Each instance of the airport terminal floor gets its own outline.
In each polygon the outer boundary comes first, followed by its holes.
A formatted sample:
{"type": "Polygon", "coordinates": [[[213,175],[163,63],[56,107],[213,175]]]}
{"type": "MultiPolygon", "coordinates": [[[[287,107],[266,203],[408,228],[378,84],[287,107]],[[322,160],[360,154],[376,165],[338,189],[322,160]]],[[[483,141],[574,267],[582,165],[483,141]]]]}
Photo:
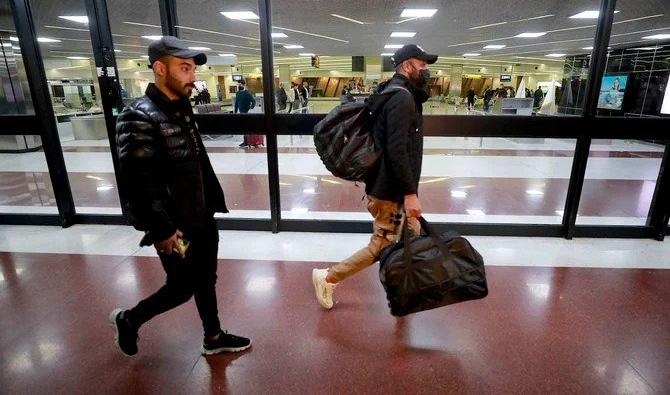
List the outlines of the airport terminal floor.
{"type": "Polygon", "coordinates": [[[311,282],[312,267],[324,268],[366,243],[367,235],[357,234],[221,231],[217,289],[220,315],[224,329],[253,338],[252,349],[235,355],[200,356],[201,326],[192,301],[151,321],[140,330],[139,354],[131,359],[118,353],[106,316],[114,307],[131,305],[162,285],[164,275],[154,251],[136,246],[141,234],[126,226],[77,225],[70,228],[0,225],[0,312],[0,380],[3,394],[173,393],[194,394],[204,393],[277,394],[350,393],[424,394],[545,393],[662,394],[670,389],[668,366],[670,358],[670,288],[670,243],[650,240],[468,237],[484,257],[490,294],[485,298],[399,318],[390,315],[376,265],[337,287],[334,308],[326,312],[317,304],[311,282]]]}
{"type": "MultiPolygon", "coordinates": [[[[522,394],[670,394],[670,0],[420,0],[335,0],[0,0],[0,395],[179,394],[399,394],[454,395],[522,394]],[[382,155],[387,180],[404,181],[398,200],[417,184],[424,222],[422,237],[400,239],[403,210],[415,211],[411,192],[404,207],[365,197],[365,184],[333,175],[323,158],[351,164],[362,139],[382,155]],[[394,97],[375,112],[391,80],[414,94],[394,97]],[[144,101],[148,122],[123,122],[137,99],[144,101]],[[367,264],[386,240],[390,246],[374,264],[334,285],[328,284],[367,264]],[[201,214],[223,208],[218,179],[229,211],[201,221],[201,214]],[[421,311],[402,316],[393,315],[403,300],[421,311]],[[146,247],[178,226],[186,233],[146,247]],[[321,145],[314,140],[336,130],[347,132],[321,145]],[[189,245],[184,260],[162,254],[189,245]],[[131,358],[133,335],[139,325],[139,352],[131,358]],[[211,311],[216,297],[221,333],[211,311]],[[189,297],[186,303],[147,319],[189,297]],[[333,309],[324,309],[332,290],[333,309]]],[[[395,181],[376,190],[395,190],[395,181]]]]}

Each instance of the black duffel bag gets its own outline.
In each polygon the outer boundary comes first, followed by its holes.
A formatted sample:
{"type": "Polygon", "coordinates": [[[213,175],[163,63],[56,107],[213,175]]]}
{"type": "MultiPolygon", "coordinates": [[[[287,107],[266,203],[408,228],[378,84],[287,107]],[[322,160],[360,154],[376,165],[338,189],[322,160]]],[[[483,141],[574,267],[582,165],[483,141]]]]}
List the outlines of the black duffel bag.
{"type": "Polygon", "coordinates": [[[401,241],[384,249],[380,256],[380,280],[386,292],[392,316],[401,316],[465,301],[484,298],[488,293],[483,259],[467,240],[455,232],[451,231],[438,236],[424,218],[420,218],[422,229],[427,235],[410,238],[406,223],[404,226],[403,237],[401,241]]]}

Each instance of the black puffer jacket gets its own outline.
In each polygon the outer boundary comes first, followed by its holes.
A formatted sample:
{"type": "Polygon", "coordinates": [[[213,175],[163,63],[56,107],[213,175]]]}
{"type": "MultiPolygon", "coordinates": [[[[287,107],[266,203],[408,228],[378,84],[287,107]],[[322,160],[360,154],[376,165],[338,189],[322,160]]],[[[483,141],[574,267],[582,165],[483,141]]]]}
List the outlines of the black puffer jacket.
{"type": "Polygon", "coordinates": [[[398,202],[403,202],[405,195],[417,194],[422,165],[423,143],[422,105],[428,98],[428,94],[422,89],[417,87],[407,78],[399,74],[395,74],[391,80],[379,87],[380,92],[392,86],[402,86],[410,92],[402,90],[394,94],[384,106],[374,124],[373,131],[376,146],[381,148],[383,152],[378,172],[372,177],[366,181],[366,193],[380,199],[398,202]]]}
{"type": "Polygon", "coordinates": [[[169,237],[178,229],[182,230],[185,236],[200,231],[216,212],[227,212],[224,195],[208,157],[194,121],[189,99],[171,101],[156,88],[154,84],[149,84],[145,95],[126,107],[117,118],[116,130],[119,158],[122,199],[129,221],[136,229],[148,232],[145,242],[161,241],[169,237]]]}

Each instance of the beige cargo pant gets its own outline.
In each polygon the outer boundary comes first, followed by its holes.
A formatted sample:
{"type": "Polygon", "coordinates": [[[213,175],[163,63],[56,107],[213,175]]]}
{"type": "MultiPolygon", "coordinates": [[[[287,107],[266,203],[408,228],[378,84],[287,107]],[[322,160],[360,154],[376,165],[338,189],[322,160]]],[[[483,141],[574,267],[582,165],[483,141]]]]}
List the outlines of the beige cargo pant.
{"type": "MultiPolygon", "coordinates": [[[[403,224],[405,217],[404,208],[402,204],[390,201],[378,199],[372,196],[368,196],[368,210],[374,219],[373,230],[373,234],[368,245],[340,263],[333,265],[329,270],[330,278],[339,282],[372,265],[377,261],[381,251],[389,245],[397,241],[402,234],[403,224]]],[[[420,235],[420,224],[417,218],[409,218],[408,225],[412,233],[415,235],[420,235]]]]}

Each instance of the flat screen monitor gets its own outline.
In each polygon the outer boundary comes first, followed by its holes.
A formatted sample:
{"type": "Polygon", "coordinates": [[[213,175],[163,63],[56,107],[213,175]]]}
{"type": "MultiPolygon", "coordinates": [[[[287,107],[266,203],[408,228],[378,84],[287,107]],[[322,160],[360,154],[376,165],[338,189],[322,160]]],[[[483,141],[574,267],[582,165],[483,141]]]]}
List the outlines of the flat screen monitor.
{"type": "Polygon", "coordinates": [[[233,81],[234,81],[238,82],[243,80],[243,76],[241,75],[233,75],[232,77],[233,81]]]}
{"type": "Polygon", "coordinates": [[[364,72],[365,70],[365,57],[363,56],[352,56],[352,72],[364,72]]]}
{"type": "Polygon", "coordinates": [[[500,78],[500,82],[511,82],[512,80],[512,76],[507,74],[502,74],[500,78]]]}
{"type": "Polygon", "coordinates": [[[611,75],[603,77],[599,95],[598,104],[598,109],[617,110],[621,110],[628,77],[627,75],[611,75]]]}
{"type": "Polygon", "coordinates": [[[65,97],[64,89],[62,85],[52,85],[52,90],[54,98],[55,97],[65,97]]]}
{"type": "Polygon", "coordinates": [[[664,98],[662,102],[662,106],[660,112],[662,114],[666,114],[670,115],[670,78],[669,76],[665,89],[664,98]]]}

